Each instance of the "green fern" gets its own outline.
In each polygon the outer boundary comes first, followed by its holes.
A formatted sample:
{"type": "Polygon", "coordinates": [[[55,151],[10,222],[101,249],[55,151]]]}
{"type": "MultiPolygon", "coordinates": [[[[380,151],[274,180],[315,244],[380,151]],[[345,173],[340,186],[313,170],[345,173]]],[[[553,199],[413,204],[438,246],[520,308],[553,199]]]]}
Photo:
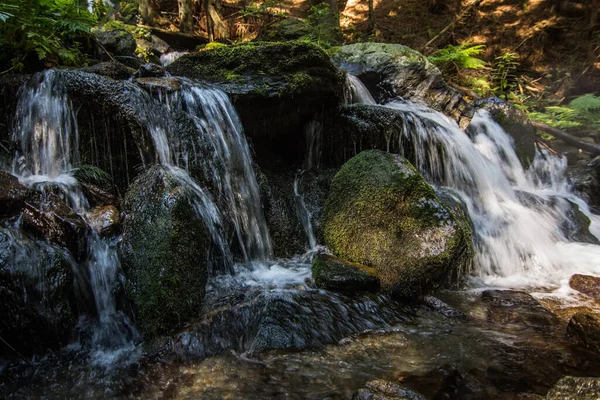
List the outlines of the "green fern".
{"type": "Polygon", "coordinates": [[[575,99],[565,106],[554,106],[546,107],[543,112],[533,112],[529,114],[530,118],[560,129],[566,129],[579,128],[585,130],[595,130],[600,131],[600,96],[596,96],[592,94],[586,94],[575,99]]]}
{"type": "Polygon", "coordinates": [[[461,69],[480,69],[486,67],[487,63],[483,60],[474,56],[480,55],[483,51],[485,47],[484,45],[471,45],[469,42],[458,46],[449,45],[445,48],[437,51],[428,57],[428,60],[437,66],[442,70],[446,72],[457,72],[461,69]]]}

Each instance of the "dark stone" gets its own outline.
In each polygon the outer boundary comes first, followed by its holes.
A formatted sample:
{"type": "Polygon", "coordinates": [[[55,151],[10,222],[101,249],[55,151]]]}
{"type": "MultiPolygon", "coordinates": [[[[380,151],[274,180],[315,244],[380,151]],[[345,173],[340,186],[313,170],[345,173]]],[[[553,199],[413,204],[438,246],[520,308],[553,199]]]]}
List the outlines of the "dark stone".
{"type": "Polygon", "coordinates": [[[309,23],[296,18],[286,18],[276,23],[267,25],[266,29],[261,31],[260,38],[267,41],[286,41],[299,39],[312,33],[311,27],[309,23]]]}
{"type": "Polygon", "coordinates": [[[169,93],[177,91],[181,89],[181,83],[180,79],[176,78],[169,77],[155,78],[147,77],[145,78],[138,78],[135,80],[139,85],[145,89],[150,92],[156,92],[169,93]]]}
{"type": "Polygon", "coordinates": [[[567,327],[567,335],[577,342],[593,351],[600,353],[600,318],[596,315],[588,311],[580,311],[571,317],[567,327]]]}
{"type": "Polygon", "coordinates": [[[368,267],[363,265],[342,260],[332,256],[324,254],[320,254],[314,257],[312,271],[314,280],[317,287],[329,290],[353,292],[360,291],[376,291],[380,288],[380,283],[374,268],[368,267]]]}
{"type": "Polygon", "coordinates": [[[8,217],[19,213],[23,206],[25,200],[29,193],[28,189],[19,183],[18,178],[4,171],[0,171],[0,217],[8,217]]]}
{"type": "Polygon", "coordinates": [[[531,329],[535,331],[548,332],[548,328],[554,328],[560,325],[559,321],[552,313],[547,310],[535,299],[527,293],[523,292],[507,290],[487,290],[482,293],[482,301],[487,304],[487,314],[488,320],[500,324],[520,324],[523,328],[531,329]]]}
{"type": "Polygon", "coordinates": [[[375,268],[383,289],[399,296],[413,298],[444,284],[468,271],[472,262],[473,253],[470,230],[466,231],[464,224],[458,222],[453,213],[440,203],[433,189],[405,158],[377,151],[364,151],[343,165],[333,181],[324,212],[325,243],[335,256],[375,268]]]}
{"type": "Polygon", "coordinates": [[[158,37],[154,35],[151,35],[151,37],[152,49],[155,54],[158,55],[164,54],[170,51],[170,47],[168,43],[158,37]]]}
{"type": "Polygon", "coordinates": [[[163,67],[155,64],[150,63],[146,63],[139,68],[135,74],[135,77],[140,78],[157,78],[166,76],[166,72],[163,67]]]}
{"type": "MultiPolygon", "coordinates": [[[[77,318],[73,295],[73,276],[72,269],[75,265],[68,252],[56,246],[33,240],[0,227],[0,302],[2,306],[0,310],[0,336],[21,353],[28,355],[42,352],[50,348],[57,349],[67,344],[72,330],[77,322],[77,318]]],[[[12,357],[16,356],[3,344],[0,348],[0,355],[12,357]]]]}
{"type": "Polygon", "coordinates": [[[81,69],[81,71],[95,74],[105,76],[117,80],[125,80],[130,78],[135,72],[135,70],[119,62],[113,61],[106,61],[108,62],[103,62],[81,69]]]}
{"type": "Polygon", "coordinates": [[[10,164],[13,157],[14,145],[12,141],[12,130],[14,126],[14,119],[16,114],[16,110],[19,97],[18,94],[20,87],[31,77],[27,75],[17,74],[0,75],[0,169],[10,169],[10,164]]]}
{"type": "Polygon", "coordinates": [[[462,97],[460,93],[446,84],[443,79],[441,72],[420,53],[405,46],[396,44],[374,43],[357,43],[336,48],[331,56],[336,65],[354,75],[358,76],[366,85],[379,104],[397,97],[425,102],[429,107],[443,112],[456,120],[463,129],[467,126],[473,114],[473,109],[462,97]]]}
{"type": "Polygon", "coordinates": [[[89,165],[84,164],[70,171],[70,172],[78,181],[84,195],[92,207],[109,205],[114,206],[120,206],[120,200],[113,182],[111,176],[99,168],[89,165]]]}
{"type": "Polygon", "coordinates": [[[592,276],[579,274],[574,274],[569,281],[569,286],[572,288],[597,300],[600,300],[600,278],[592,276]]]}
{"type": "Polygon", "coordinates": [[[596,214],[600,213],[600,162],[594,161],[586,165],[577,165],[568,168],[566,172],[567,178],[569,182],[573,187],[589,205],[591,210],[596,214]]]}
{"type": "Polygon", "coordinates": [[[135,307],[140,330],[149,338],[178,328],[190,318],[199,315],[207,279],[210,247],[210,236],[204,223],[194,211],[191,194],[187,192],[186,185],[171,171],[163,167],[155,166],[143,173],[129,188],[125,197],[124,208],[126,215],[123,228],[123,236],[121,245],[122,263],[127,280],[127,291],[135,307]]]}
{"type": "Polygon", "coordinates": [[[353,400],[412,400],[425,400],[425,397],[419,393],[399,384],[383,380],[373,380],[366,383],[365,387],[358,390],[358,392],[353,396],[353,400]]]}
{"type": "Polygon", "coordinates": [[[116,56],[133,56],[136,49],[136,42],[131,33],[124,30],[115,30],[107,31],[99,29],[93,33],[105,49],[116,56]]]}
{"type": "Polygon", "coordinates": [[[265,168],[275,155],[285,162],[287,166],[299,164],[303,158],[304,127],[308,122],[321,119],[325,115],[331,115],[343,99],[344,76],[333,64],[329,57],[320,47],[304,42],[286,42],[282,43],[255,43],[226,46],[184,55],[168,66],[167,71],[172,75],[207,81],[216,85],[229,94],[239,114],[247,135],[252,141],[258,163],[265,168]]]}
{"type": "Polygon", "coordinates": [[[549,392],[546,397],[547,400],[597,400],[600,396],[600,378],[592,377],[583,377],[565,376],[559,380],[549,392]]]}
{"type": "Polygon", "coordinates": [[[526,114],[522,111],[518,109],[511,103],[502,100],[496,97],[490,97],[492,98],[482,99],[475,102],[474,106],[478,108],[482,108],[488,111],[492,117],[513,139],[516,153],[524,167],[527,168],[533,160],[535,156],[535,136],[536,130],[531,124],[526,114]]]}
{"type": "Polygon", "coordinates": [[[144,60],[138,57],[134,56],[115,56],[115,60],[121,63],[127,67],[134,69],[134,70],[138,70],[145,62],[144,60]]]}

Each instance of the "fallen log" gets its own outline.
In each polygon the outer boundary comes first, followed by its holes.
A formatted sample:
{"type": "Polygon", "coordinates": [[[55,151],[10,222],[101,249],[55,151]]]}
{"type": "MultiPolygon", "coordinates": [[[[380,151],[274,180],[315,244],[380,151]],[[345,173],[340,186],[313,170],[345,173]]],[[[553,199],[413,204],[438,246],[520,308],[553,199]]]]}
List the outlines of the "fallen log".
{"type": "Polygon", "coordinates": [[[552,127],[546,124],[535,121],[530,121],[531,125],[535,128],[539,130],[549,134],[556,138],[561,140],[567,144],[571,145],[591,154],[593,156],[600,155],[600,145],[583,141],[576,137],[567,133],[564,131],[557,128],[552,127]]]}

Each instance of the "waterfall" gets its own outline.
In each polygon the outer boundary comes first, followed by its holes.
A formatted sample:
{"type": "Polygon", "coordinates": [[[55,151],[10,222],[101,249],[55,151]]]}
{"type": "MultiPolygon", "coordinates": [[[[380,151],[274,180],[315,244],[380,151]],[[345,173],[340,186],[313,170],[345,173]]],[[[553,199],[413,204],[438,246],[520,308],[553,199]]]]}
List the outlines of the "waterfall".
{"type": "Polygon", "coordinates": [[[231,213],[237,237],[246,263],[255,262],[264,263],[273,257],[272,245],[261,204],[260,195],[249,147],[236,112],[227,95],[221,90],[196,84],[188,80],[181,79],[181,91],[172,94],[165,99],[170,107],[181,109],[192,118],[202,139],[209,143],[211,155],[203,155],[207,180],[216,186],[221,195],[225,199],[231,213]]]}
{"type": "MultiPolygon", "coordinates": [[[[512,140],[486,111],[478,111],[472,121],[474,136],[472,140],[456,123],[440,113],[416,104],[392,101],[384,106],[403,113],[404,126],[390,140],[393,147],[401,149],[403,154],[411,155],[416,168],[431,182],[442,184],[456,191],[466,206],[474,227],[475,261],[476,273],[481,281],[488,285],[531,287],[556,286],[564,283],[574,272],[600,274],[600,246],[570,242],[560,228],[568,219],[567,214],[569,202],[580,204],[585,203],[570,192],[564,176],[565,160],[539,151],[529,170],[524,170],[515,152],[512,140]],[[403,148],[403,137],[410,138],[411,148],[403,148]],[[527,199],[533,199],[537,206],[527,199]]],[[[585,206],[583,212],[590,213],[585,206]]]]}
{"type": "Polygon", "coordinates": [[[359,78],[351,74],[346,74],[346,104],[369,104],[374,105],[376,103],[369,91],[359,78]]]}
{"type": "Polygon", "coordinates": [[[313,229],[311,218],[311,214],[307,208],[302,194],[299,187],[302,175],[304,171],[300,171],[300,172],[296,174],[293,185],[294,189],[294,194],[296,202],[296,210],[302,224],[304,230],[309,240],[309,251],[316,249],[317,245],[317,240],[315,235],[313,229]]]}
{"type": "MultiPolygon", "coordinates": [[[[21,90],[19,99],[16,127],[13,134],[13,140],[21,146],[15,154],[13,173],[18,176],[21,182],[35,190],[45,192],[46,188],[59,190],[68,206],[86,222],[90,207],[76,179],[69,174],[72,166],[78,162],[78,144],[77,125],[67,91],[59,71],[51,70],[36,74],[21,90]]],[[[121,270],[115,243],[109,239],[102,238],[92,229],[88,229],[87,238],[87,258],[80,263],[85,267],[84,274],[79,270],[80,266],[74,264],[73,271],[79,286],[91,288],[97,317],[82,316],[79,325],[83,331],[92,327],[93,337],[90,344],[93,351],[93,362],[109,366],[126,351],[133,349],[133,344],[138,338],[137,332],[128,317],[121,311],[117,309],[114,293],[119,284],[121,270]]],[[[38,268],[34,264],[30,268],[38,268]]]]}

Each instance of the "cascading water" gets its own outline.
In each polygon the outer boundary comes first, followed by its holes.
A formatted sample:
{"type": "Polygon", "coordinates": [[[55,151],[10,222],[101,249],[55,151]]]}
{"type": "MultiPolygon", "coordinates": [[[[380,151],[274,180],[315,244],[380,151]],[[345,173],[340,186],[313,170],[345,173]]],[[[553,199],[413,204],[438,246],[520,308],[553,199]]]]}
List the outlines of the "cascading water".
{"type": "MultiPolygon", "coordinates": [[[[78,159],[78,144],[77,126],[72,107],[59,71],[50,70],[35,75],[29,83],[21,89],[16,126],[12,139],[21,146],[15,155],[13,173],[18,176],[21,182],[42,193],[47,189],[58,188],[68,206],[86,221],[90,207],[86,198],[83,194],[78,181],[69,173],[78,159]]],[[[110,366],[121,355],[130,353],[138,336],[135,328],[126,314],[117,309],[113,292],[118,288],[121,271],[114,241],[102,238],[93,229],[89,229],[86,236],[87,248],[87,258],[80,263],[85,267],[85,273],[79,272],[77,264],[72,268],[81,288],[90,287],[97,316],[82,316],[79,325],[82,330],[91,329],[93,333],[90,345],[93,352],[93,361],[102,365],[110,366]]]]}
{"type": "Polygon", "coordinates": [[[346,74],[346,104],[369,104],[374,105],[376,103],[369,91],[359,78],[351,74],[346,74]]]}
{"type": "Polygon", "coordinates": [[[207,180],[217,187],[221,195],[225,198],[231,212],[236,232],[246,264],[252,262],[264,263],[273,257],[271,242],[261,205],[259,189],[248,145],[235,109],[224,92],[215,88],[201,86],[190,81],[181,79],[181,89],[166,99],[170,107],[182,109],[192,118],[202,138],[210,144],[211,154],[203,160],[206,166],[207,180]]]}
{"type": "Polygon", "coordinates": [[[491,118],[487,112],[478,110],[472,122],[472,131],[476,132],[472,140],[452,121],[441,113],[411,103],[393,102],[384,106],[404,113],[404,127],[390,139],[390,145],[413,157],[415,166],[431,181],[447,186],[457,191],[466,206],[474,227],[476,254],[476,272],[485,284],[513,287],[538,287],[548,285],[555,287],[576,272],[600,273],[600,246],[570,242],[559,228],[566,222],[569,200],[581,204],[581,200],[568,191],[568,187],[562,175],[566,166],[564,160],[539,152],[530,169],[525,172],[513,148],[512,140],[491,118]],[[542,200],[543,206],[535,208],[527,202],[525,194],[542,200]],[[408,138],[412,148],[403,148],[403,138],[408,138]]]}

